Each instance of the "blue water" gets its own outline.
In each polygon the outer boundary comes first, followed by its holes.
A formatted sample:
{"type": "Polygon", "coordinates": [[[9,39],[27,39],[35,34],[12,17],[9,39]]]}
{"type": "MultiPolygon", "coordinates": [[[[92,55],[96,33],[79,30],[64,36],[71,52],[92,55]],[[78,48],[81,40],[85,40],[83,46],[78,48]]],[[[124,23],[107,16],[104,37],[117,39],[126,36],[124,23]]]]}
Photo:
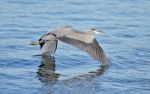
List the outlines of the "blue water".
{"type": "Polygon", "coordinates": [[[73,1],[69,0],[0,0],[0,62],[0,94],[150,94],[150,7],[150,0],[77,0],[73,1]],[[64,43],[60,42],[59,43],[57,51],[54,57],[48,58],[47,57],[33,56],[40,53],[39,46],[34,47],[29,45],[31,41],[38,39],[42,35],[52,28],[61,27],[66,25],[70,25],[79,30],[94,28],[101,30],[106,33],[102,35],[95,36],[98,41],[103,48],[108,57],[110,61],[110,66],[106,67],[101,66],[87,54],[78,49],[64,43]]]}

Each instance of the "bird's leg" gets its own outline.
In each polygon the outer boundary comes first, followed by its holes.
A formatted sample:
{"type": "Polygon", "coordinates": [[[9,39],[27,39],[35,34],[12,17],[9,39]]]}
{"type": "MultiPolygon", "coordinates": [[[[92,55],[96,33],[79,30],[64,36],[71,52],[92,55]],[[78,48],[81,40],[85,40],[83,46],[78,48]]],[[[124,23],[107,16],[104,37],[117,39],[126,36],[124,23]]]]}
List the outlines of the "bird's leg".
{"type": "Polygon", "coordinates": [[[39,43],[39,41],[33,41],[29,44],[32,45],[38,45],[39,43]]]}
{"type": "Polygon", "coordinates": [[[32,45],[38,45],[45,42],[50,41],[52,40],[41,40],[39,41],[33,41],[29,44],[32,45]]]}

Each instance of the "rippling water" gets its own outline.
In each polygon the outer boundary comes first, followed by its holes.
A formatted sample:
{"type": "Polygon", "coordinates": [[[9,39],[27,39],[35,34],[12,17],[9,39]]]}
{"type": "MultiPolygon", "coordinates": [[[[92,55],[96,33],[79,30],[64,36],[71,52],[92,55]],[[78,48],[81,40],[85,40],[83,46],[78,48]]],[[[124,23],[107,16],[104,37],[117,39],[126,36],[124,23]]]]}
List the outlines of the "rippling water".
{"type": "Polygon", "coordinates": [[[115,93],[124,94],[150,94],[150,23],[150,10],[149,8],[150,4],[150,0],[76,0],[74,1],[68,0],[5,0],[0,0],[0,62],[0,94],[117,94],[115,93]],[[103,48],[110,60],[110,67],[103,67],[94,60],[87,54],[71,46],[60,42],[55,57],[36,57],[32,56],[40,53],[39,47],[33,47],[29,45],[30,41],[35,40],[45,33],[51,28],[61,27],[65,25],[70,25],[80,30],[90,28],[94,28],[102,30],[106,33],[100,36],[95,36],[103,48]]]}

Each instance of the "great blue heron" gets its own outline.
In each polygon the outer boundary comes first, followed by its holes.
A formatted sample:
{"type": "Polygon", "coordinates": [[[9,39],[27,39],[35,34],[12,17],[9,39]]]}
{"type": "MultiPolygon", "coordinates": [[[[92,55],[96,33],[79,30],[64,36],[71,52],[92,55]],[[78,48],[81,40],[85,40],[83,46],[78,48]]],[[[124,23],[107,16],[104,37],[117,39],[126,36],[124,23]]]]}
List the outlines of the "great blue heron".
{"type": "Polygon", "coordinates": [[[41,51],[42,55],[50,55],[54,54],[57,48],[58,39],[59,40],[63,42],[67,43],[76,47],[86,52],[90,55],[95,59],[102,62],[102,65],[107,65],[108,63],[107,57],[106,56],[103,50],[96,40],[93,35],[95,33],[101,33],[99,32],[98,31],[94,29],[86,30],[80,32],[73,28],[74,27],[68,26],[67,26],[53,30],[50,32],[49,32],[41,37],[38,41],[32,42],[31,45],[37,45],[39,44],[41,48],[41,51]]]}

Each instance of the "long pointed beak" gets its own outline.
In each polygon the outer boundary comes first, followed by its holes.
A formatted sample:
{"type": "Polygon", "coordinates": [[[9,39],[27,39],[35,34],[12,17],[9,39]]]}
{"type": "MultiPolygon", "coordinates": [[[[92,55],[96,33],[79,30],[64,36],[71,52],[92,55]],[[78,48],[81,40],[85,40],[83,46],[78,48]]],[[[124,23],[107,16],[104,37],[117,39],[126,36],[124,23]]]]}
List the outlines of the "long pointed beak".
{"type": "Polygon", "coordinates": [[[39,43],[39,41],[33,41],[29,44],[32,45],[38,45],[39,43]]]}
{"type": "Polygon", "coordinates": [[[95,31],[93,32],[97,35],[101,34],[104,34],[104,32],[102,31],[95,31]]]}
{"type": "Polygon", "coordinates": [[[98,31],[99,33],[104,34],[104,32],[102,31],[98,31]]]}

